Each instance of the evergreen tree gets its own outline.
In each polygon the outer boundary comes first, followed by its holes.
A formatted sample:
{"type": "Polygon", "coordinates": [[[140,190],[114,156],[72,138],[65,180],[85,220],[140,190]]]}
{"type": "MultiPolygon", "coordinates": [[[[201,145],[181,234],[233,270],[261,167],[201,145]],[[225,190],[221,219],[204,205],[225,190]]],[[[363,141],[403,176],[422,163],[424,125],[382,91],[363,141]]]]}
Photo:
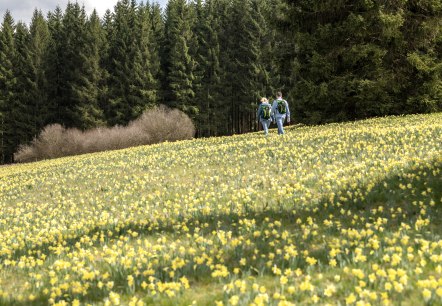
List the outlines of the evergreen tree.
{"type": "Polygon", "coordinates": [[[288,37],[296,42],[296,47],[292,53],[292,79],[295,80],[291,96],[296,102],[295,113],[299,120],[311,123],[338,121],[364,118],[372,116],[440,110],[440,71],[441,55],[435,52],[437,42],[435,38],[440,31],[440,22],[442,14],[442,7],[431,1],[409,1],[390,3],[385,3],[370,1],[354,1],[350,7],[346,2],[324,1],[320,2],[302,1],[293,2],[286,0],[285,16],[281,21],[280,27],[288,37]]]}
{"type": "MultiPolygon", "coordinates": [[[[297,74],[292,73],[292,67],[295,56],[295,51],[297,48],[294,37],[294,33],[290,29],[288,25],[290,16],[287,15],[288,7],[284,0],[269,0],[265,14],[270,24],[270,29],[269,38],[270,42],[267,54],[268,54],[270,67],[267,69],[272,72],[271,82],[271,87],[277,90],[279,89],[286,93],[294,87],[294,84],[297,79],[297,74]]],[[[289,103],[293,102],[290,98],[289,103]]]]}
{"type": "Polygon", "coordinates": [[[47,95],[47,123],[64,123],[61,104],[63,106],[62,85],[63,87],[62,72],[65,68],[62,63],[62,55],[64,51],[64,43],[62,29],[62,25],[63,13],[60,7],[57,7],[54,12],[50,12],[48,15],[48,27],[50,36],[48,44],[48,48],[43,61],[44,70],[46,81],[46,86],[45,91],[47,95]]]}
{"type": "Polygon", "coordinates": [[[192,26],[190,21],[191,11],[185,0],[170,0],[166,10],[166,21],[165,30],[166,36],[165,63],[167,71],[167,85],[168,91],[166,97],[166,102],[169,106],[177,108],[187,113],[192,117],[196,115],[198,111],[194,100],[195,96],[194,85],[194,80],[195,62],[190,53],[190,43],[193,39],[192,35],[192,26]]]}
{"type": "Polygon", "coordinates": [[[262,34],[266,32],[262,27],[265,23],[261,10],[260,3],[256,0],[245,0],[247,1],[234,0],[230,8],[228,33],[231,38],[228,46],[229,54],[226,67],[227,71],[227,76],[226,81],[231,84],[227,85],[231,90],[230,102],[231,106],[231,133],[241,133],[253,130],[255,127],[255,113],[259,97],[265,95],[267,91],[265,87],[267,73],[263,64],[262,45],[262,34]]]}
{"type": "Polygon", "coordinates": [[[138,8],[134,32],[137,34],[135,43],[137,44],[133,48],[133,70],[132,68],[133,78],[131,91],[131,95],[133,98],[131,119],[138,117],[147,108],[156,105],[158,101],[158,94],[157,90],[158,82],[155,78],[152,69],[152,61],[150,44],[153,39],[153,34],[151,24],[150,6],[141,4],[138,8]]]}
{"type": "Polygon", "coordinates": [[[111,125],[127,123],[131,111],[128,100],[131,81],[130,77],[132,68],[130,56],[133,38],[132,31],[135,20],[135,12],[128,0],[118,1],[115,7],[113,22],[113,33],[111,37],[109,53],[109,95],[110,111],[108,115],[108,121],[111,125]]]}
{"type": "Polygon", "coordinates": [[[149,41],[150,29],[148,25],[148,16],[143,8],[137,9],[136,1],[121,0],[115,7],[115,12],[112,39],[109,52],[110,60],[109,75],[110,73],[109,86],[109,91],[111,107],[111,111],[109,121],[112,124],[126,124],[140,115],[143,110],[151,105],[156,103],[156,82],[149,70],[150,66],[149,41]],[[137,28],[142,25],[143,29],[137,28]]]}
{"type": "MultiPolygon", "coordinates": [[[[406,48],[395,49],[399,51],[407,50],[407,54],[402,53],[401,59],[406,59],[408,78],[406,85],[404,98],[406,111],[410,113],[423,112],[436,112],[442,110],[442,5],[437,1],[424,0],[420,1],[411,1],[406,4],[406,9],[401,8],[402,10],[393,15],[393,17],[403,16],[403,41],[406,48]]],[[[383,20],[387,25],[392,17],[388,14],[383,20]]],[[[401,108],[396,110],[397,113],[401,113],[405,110],[401,108]]],[[[393,62],[391,67],[396,67],[393,62]]]]}
{"type": "Polygon", "coordinates": [[[16,52],[13,60],[14,64],[14,74],[16,81],[12,90],[13,97],[8,118],[8,127],[11,132],[7,135],[8,141],[8,147],[10,147],[10,152],[14,153],[20,144],[26,144],[31,141],[37,132],[35,128],[36,117],[40,114],[36,113],[34,97],[38,96],[38,85],[35,78],[36,72],[32,60],[32,56],[30,46],[30,34],[28,28],[21,21],[16,27],[14,40],[16,52]]]}
{"type": "Polygon", "coordinates": [[[232,5],[231,1],[220,0],[216,0],[212,2],[215,19],[217,19],[215,31],[220,48],[220,52],[216,55],[219,62],[219,79],[218,83],[221,90],[218,91],[221,96],[217,103],[216,110],[217,134],[228,135],[232,134],[234,131],[233,115],[235,102],[232,76],[235,72],[235,64],[232,62],[233,58],[232,49],[236,47],[236,42],[232,38],[237,36],[236,29],[236,22],[231,14],[231,9],[232,5]]]}
{"type": "Polygon", "coordinates": [[[111,117],[111,106],[109,100],[109,94],[110,70],[112,65],[110,55],[110,44],[113,40],[113,16],[112,12],[108,9],[105,13],[102,23],[101,39],[100,58],[100,66],[102,70],[102,74],[101,81],[99,85],[100,90],[99,103],[100,108],[103,110],[106,121],[111,117]]]}
{"type": "Polygon", "coordinates": [[[15,48],[14,37],[15,26],[14,21],[9,11],[5,13],[1,27],[0,38],[0,163],[7,163],[12,162],[14,150],[14,140],[12,135],[14,134],[11,118],[11,110],[14,103],[14,91],[16,87],[17,80],[14,73],[14,61],[16,52],[15,48]]]}
{"type": "Polygon", "coordinates": [[[258,21],[262,29],[261,35],[261,61],[263,66],[262,77],[263,94],[264,93],[271,97],[274,96],[275,92],[279,90],[286,91],[286,89],[291,87],[290,66],[285,64],[290,55],[290,51],[294,49],[294,46],[291,40],[286,40],[276,27],[277,21],[281,12],[281,0],[257,0],[257,6],[259,7],[259,11],[257,15],[258,21]]]}
{"type": "Polygon", "coordinates": [[[80,109],[82,108],[81,86],[89,80],[82,79],[85,77],[84,72],[86,56],[84,55],[87,42],[86,17],[85,13],[78,3],[68,3],[62,19],[61,42],[63,46],[63,51],[59,55],[62,68],[60,72],[61,85],[60,90],[61,98],[58,105],[61,123],[69,127],[75,127],[81,125],[81,113],[80,109]]]}
{"type": "Polygon", "coordinates": [[[197,119],[198,135],[203,136],[219,135],[223,133],[223,126],[227,116],[222,106],[223,101],[220,75],[221,71],[219,59],[220,53],[220,48],[218,36],[218,32],[221,31],[219,24],[219,18],[217,12],[218,0],[207,0],[203,8],[201,1],[197,1],[196,6],[197,19],[194,31],[198,39],[197,45],[198,47],[195,57],[196,61],[196,74],[199,80],[199,85],[196,91],[196,95],[195,100],[199,110],[200,110],[197,119]]]}
{"type": "Polygon", "coordinates": [[[49,82],[49,92],[51,104],[56,110],[56,116],[50,121],[60,123],[69,127],[88,128],[103,124],[103,114],[98,104],[99,92],[99,85],[101,74],[99,63],[100,34],[101,28],[98,17],[95,12],[88,23],[85,11],[78,3],[69,3],[63,15],[58,7],[54,13],[49,14],[48,22],[51,35],[51,42],[49,48],[47,60],[47,78],[49,82]]]}
{"type": "Polygon", "coordinates": [[[33,103],[31,107],[34,114],[32,121],[33,125],[32,132],[32,136],[36,137],[39,132],[49,121],[50,108],[48,106],[48,95],[46,91],[48,87],[46,78],[44,61],[47,53],[50,41],[50,35],[47,23],[44,17],[40,11],[36,10],[35,9],[30,26],[30,43],[29,47],[30,51],[30,62],[33,68],[33,74],[31,79],[35,84],[35,91],[33,94],[33,103]]]}
{"type": "Polygon", "coordinates": [[[164,58],[162,57],[164,48],[165,36],[165,27],[161,7],[158,3],[154,3],[149,6],[151,26],[151,37],[149,45],[150,59],[151,57],[150,66],[150,70],[155,81],[157,81],[157,95],[159,102],[164,103],[164,93],[163,91],[166,86],[164,63],[164,58]]]}
{"type": "Polygon", "coordinates": [[[103,71],[100,66],[100,51],[103,44],[102,30],[99,17],[95,9],[86,23],[84,36],[85,42],[79,51],[80,65],[77,69],[78,77],[71,83],[73,98],[75,106],[74,112],[76,116],[76,126],[83,129],[87,129],[102,125],[104,125],[104,116],[103,111],[99,105],[99,98],[102,93],[100,90],[101,79],[103,76],[103,71]]]}

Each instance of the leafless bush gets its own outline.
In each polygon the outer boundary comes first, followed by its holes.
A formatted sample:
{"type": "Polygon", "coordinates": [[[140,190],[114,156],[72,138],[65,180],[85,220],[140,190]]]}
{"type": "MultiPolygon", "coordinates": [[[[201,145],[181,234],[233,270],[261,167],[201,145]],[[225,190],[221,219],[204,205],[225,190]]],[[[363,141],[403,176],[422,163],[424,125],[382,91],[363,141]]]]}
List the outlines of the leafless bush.
{"type": "MultiPolygon", "coordinates": [[[[47,159],[60,157],[64,155],[63,150],[65,141],[64,138],[66,130],[61,125],[57,124],[53,124],[45,127],[38,138],[34,141],[32,146],[30,146],[34,148],[34,154],[38,156],[45,156],[47,159]]],[[[35,160],[36,156],[32,159],[35,160]]],[[[14,157],[16,158],[20,156],[14,157]]]]}
{"type": "Polygon", "coordinates": [[[44,128],[40,135],[29,145],[21,146],[14,157],[17,162],[27,162],[45,159],[111,150],[121,149],[135,146],[152,144],[167,141],[174,141],[187,139],[191,139],[195,134],[195,128],[190,118],[181,111],[160,106],[144,112],[140,117],[132,122],[127,126],[118,126],[107,128],[102,127],[89,130],[83,132],[77,129],[65,129],[61,125],[57,124],[50,125],[44,128]]]}
{"type": "Polygon", "coordinates": [[[136,136],[137,141],[141,141],[149,143],[158,143],[165,140],[172,141],[187,139],[189,134],[194,135],[195,129],[193,124],[186,114],[176,109],[169,109],[164,107],[160,107],[150,111],[152,112],[145,113],[138,119],[131,123],[132,124],[128,127],[136,133],[141,134],[136,136]],[[165,126],[168,128],[163,128],[165,126]]]}
{"type": "Polygon", "coordinates": [[[28,162],[37,160],[36,159],[36,148],[32,146],[27,146],[22,146],[20,147],[18,152],[14,154],[16,161],[19,161],[19,160],[16,159],[19,158],[20,159],[20,162],[24,162],[28,161],[28,162]]]}

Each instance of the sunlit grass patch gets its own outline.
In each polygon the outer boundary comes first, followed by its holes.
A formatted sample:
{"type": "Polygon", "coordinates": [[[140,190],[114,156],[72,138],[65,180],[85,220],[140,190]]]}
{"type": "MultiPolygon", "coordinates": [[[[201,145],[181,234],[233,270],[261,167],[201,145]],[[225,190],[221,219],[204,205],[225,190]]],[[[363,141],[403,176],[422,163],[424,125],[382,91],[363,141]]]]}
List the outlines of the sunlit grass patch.
{"type": "Polygon", "coordinates": [[[283,138],[273,133],[265,139],[260,133],[171,143],[81,156],[0,169],[0,285],[15,277],[0,293],[0,305],[76,303],[151,305],[199,304],[276,305],[285,303],[308,304],[383,304],[416,301],[437,305],[441,303],[442,285],[442,206],[442,115],[429,115],[373,119],[354,123],[290,128],[283,138]]]}

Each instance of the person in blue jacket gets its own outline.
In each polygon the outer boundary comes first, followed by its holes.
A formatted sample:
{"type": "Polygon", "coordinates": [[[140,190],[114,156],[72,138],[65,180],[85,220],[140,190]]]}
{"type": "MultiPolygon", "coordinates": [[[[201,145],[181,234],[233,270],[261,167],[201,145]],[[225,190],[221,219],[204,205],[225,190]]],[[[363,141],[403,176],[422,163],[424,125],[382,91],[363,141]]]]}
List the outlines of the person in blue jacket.
{"type": "Polygon", "coordinates": [[[258,108],[257,115],[258,121],[262,124],[265,136],[266,135],[268,135],[268,130],[270,125],[272,121],[272,106],[268,103],[268,99],[264,97],[262,98],[261,99],[261,103],[258,108]]]}
{"type": "Polygon", "coordinates": [[[272,105],[272,113],[278,127],[278,132],[279,136],[284,134],[284,130],[283,125],[286,119],[287,119],[287,123],[290,123],[290,112],[289,107],[287,101],[282,98],[282,94],[281,92],[277,92],[276,97],[278,97],[274,101],[272,105]]]}

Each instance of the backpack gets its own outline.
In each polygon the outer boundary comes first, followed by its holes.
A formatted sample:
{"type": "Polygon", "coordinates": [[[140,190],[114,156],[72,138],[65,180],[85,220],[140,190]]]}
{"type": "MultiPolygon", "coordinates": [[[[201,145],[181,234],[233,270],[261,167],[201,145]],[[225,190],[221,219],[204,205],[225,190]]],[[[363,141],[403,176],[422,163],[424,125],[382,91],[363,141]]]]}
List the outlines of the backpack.
{"type": "Polygon", "coordinates": [[[263,113],[262,114],[262,118],[267,120],[270,119],[271,115],[271,109],[269,105],[263,105],[262,108],[263,113]]]}
{"type": "Polygon", "coordinates": [[[277,100],[277,109],[280,115],[281,114],[285,114],[286,112],[286,101],[284,100],[277,100]]]}

